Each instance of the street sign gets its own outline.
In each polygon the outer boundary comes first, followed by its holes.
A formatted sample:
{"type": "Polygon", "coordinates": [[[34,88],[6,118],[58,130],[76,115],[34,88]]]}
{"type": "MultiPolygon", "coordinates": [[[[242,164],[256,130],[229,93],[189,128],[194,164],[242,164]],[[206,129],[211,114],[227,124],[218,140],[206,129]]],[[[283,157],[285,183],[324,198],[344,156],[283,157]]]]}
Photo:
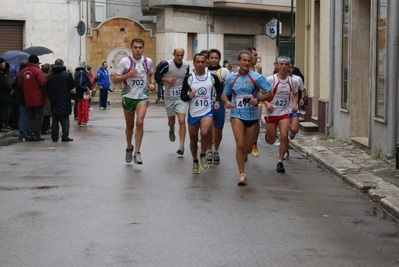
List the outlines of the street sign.
{"type": "MultiPolygon", "coordinates": [[[[277,36],[277,23],[278,23],[277,19],[273,18],[273,19],[269,21],[266,25],[266,30],[265,34],[271,38],[271,39],[275,39],[277,36]]],[[[282,27],[281,21],[279,26],[280,35],[281,33],[281,25],[282,27]]]]}
{"type": "Polygon", "coordinates": [[[86,30],[86,27],[84,22],[83,21],[79,21],[79,22],[76,28],[77,28],[77,31],[80,36],[84,35],[86,30]]]}

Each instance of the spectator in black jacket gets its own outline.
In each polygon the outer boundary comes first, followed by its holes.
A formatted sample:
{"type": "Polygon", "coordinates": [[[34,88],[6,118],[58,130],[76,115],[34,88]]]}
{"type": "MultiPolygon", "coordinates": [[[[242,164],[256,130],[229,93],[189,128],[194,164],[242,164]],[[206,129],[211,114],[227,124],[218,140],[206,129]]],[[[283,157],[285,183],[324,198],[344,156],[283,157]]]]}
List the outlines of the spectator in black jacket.
{"type": "MultiPolygon", "coordinates": [[[[13,90],[5,73],[6,61],[4,58],[0,58],[0,122],[2,125],[2,119],[4,114],[4,110],[8,107],[11,101],[11,96],[13,92],[13,90]]],[[[6,132],[9,130],[1,128],[0,131],[2,132],[6,132]]]]}
{"type": "Polygon", "coordinates": [[[64,63],[62,59],[57,59],[52,70],[48,77],[47,84],[48,95],[50,99],[51,103],[52,123],[52,141],[57,142],[59,138],[59,123],[61,123],[62,129],[62,141],[64,142],[73,141],[73,139],[69,138],[69,127],[70,129],[69,116],[72,110],[71,103],[71,90],[75,87],[75,83],[73,78],[70,72],[68,72],[64,66],[64,63]]]}

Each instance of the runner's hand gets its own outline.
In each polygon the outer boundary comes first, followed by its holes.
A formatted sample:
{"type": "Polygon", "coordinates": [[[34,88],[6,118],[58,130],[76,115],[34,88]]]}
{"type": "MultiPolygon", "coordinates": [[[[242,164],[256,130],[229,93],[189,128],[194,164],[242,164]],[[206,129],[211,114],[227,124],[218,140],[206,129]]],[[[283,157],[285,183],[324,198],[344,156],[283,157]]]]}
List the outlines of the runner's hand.
{"type": "Polygon", "coordinates": [[[234,107],[232,103],[230,101],[226,103],[225,104],[225,108],[230,109],[234,107]]]}

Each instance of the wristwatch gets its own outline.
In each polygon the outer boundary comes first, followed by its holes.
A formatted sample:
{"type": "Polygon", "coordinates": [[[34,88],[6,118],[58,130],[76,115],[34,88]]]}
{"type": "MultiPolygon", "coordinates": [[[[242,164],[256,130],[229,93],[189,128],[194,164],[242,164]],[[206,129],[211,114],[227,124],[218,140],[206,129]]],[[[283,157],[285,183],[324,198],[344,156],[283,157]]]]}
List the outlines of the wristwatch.
{"type": "Polygon", "coordinates": [[[257,99],[258,103],[262,102],[261,101],[259,97],[257,99]]]}

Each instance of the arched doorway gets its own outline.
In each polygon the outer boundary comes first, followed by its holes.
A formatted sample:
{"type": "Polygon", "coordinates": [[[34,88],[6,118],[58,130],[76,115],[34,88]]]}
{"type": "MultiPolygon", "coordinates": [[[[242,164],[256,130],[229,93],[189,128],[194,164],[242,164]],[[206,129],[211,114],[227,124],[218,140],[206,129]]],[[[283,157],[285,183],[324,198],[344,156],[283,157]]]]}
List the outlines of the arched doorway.
{"type": "MultiPolygon", "coordinates": [[[[117,69],[119,63],[122,58],[129,56],[131,56],[131,50],[128,49],[124,47],[117,47],[110,51],[107,56],[108,68],[111,77],[117,69]]],[[[111,89],[115,91],[121,91],[122,87],[122,83],[114,84],[113,84],[111,80],[111,89]]]]}

